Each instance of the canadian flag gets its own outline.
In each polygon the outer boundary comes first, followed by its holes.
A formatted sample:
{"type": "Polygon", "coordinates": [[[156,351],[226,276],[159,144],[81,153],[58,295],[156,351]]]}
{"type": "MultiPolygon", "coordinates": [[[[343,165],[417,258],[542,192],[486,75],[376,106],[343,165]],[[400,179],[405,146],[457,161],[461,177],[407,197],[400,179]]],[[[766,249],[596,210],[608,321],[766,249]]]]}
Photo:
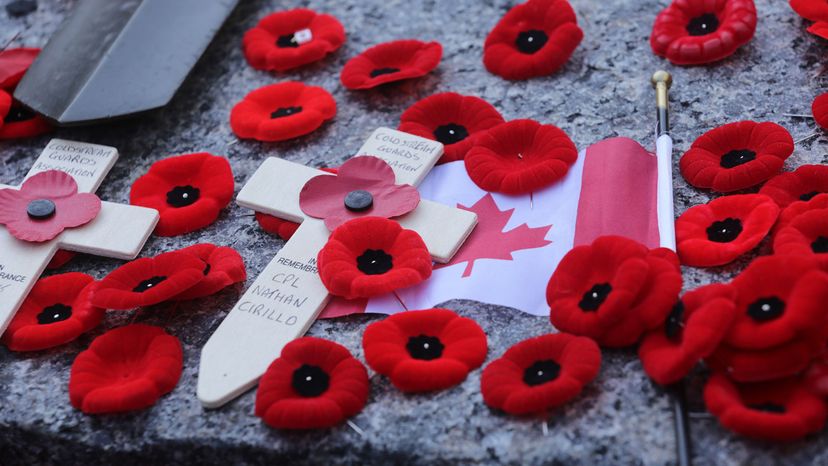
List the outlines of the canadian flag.
{"type": "MultiPolygon", "coordinates": [[[[526,195],[513,196],[483,191],[468,177],[463,160],[436,166],[419,188],[422,198],[477,212],[479,224],[449,264],[436,264],[432,277],[419,285],[397,291],[398,298],[392,294],[361,300],[332,299],[321,315],[322,319],[363,312],[389,314],[412,309],[430,308],[453,299],[467,299],[510,307],[535,315],[549,315],[545,294],[547,283],[562,257],[575,246],[590,243],[599,236],[614,234],[632,238],[650,247],[657,247],[664,243],[663,235],[672,235],[672,181],[659,183],[659,166],[657,157],[634,140],[618,137],[597,143],[582,151],[564,179],[545,189],[526,195]],[[659,191],[669,199],[670,212],[663,212],[659,223],[659,191]]],[[[660,153],[670,154],[670,137],[662,136],[658,141],[660,153]]]]}

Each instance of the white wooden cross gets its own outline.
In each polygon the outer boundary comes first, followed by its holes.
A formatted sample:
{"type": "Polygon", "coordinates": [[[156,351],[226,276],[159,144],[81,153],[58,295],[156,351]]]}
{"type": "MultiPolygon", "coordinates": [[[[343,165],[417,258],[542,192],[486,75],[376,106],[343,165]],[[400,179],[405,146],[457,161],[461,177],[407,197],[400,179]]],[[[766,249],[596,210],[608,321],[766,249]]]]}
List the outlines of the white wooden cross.
{"type": "MultiPolygon", "coordinates": [[[[14,237],[0,224],[0,334],[4,331],[29,292],[57,250],[61,249],[120,259],[132,259],[137,256],[158,222],[159,214],[153,209],[107,202],[102,202],[100,211],[95,219],[83,226],[66,230],[53,240],[41,243],[27,242],[14,237]]],[[[77,183],[79,192],[95,192],[118,158],[118,151],[112,147],[58,139],[52,139],[38,158],[26,177],[27,179],[41,172],[51,170],[61,170],[71,175],[77,183]]],[[[1,184],[0,188],[11,188],[1,184]]]]}
{"type": "MultiPolygon", "coordinates": [[[[202,349],[197,392],[200,400],[208,408],[219,407],[253,387],[285,345],[306,332],[331,297],[317,274],[316,263],[317,254],[327,241],[330,232],[321,220],[306,216],[300,208],[299,194],[306,182],[316,176],[330,174],[302,165],[270,157],[259,168],[237,196],[237,203],[241,206],[300,223],[300,227],[249,288],[202,349]]],[[[384,159],[394,170],[397,184],[418,185],[441,156],[444,148],[441,143],[387,128],[380,128],[373,132],[356,156],[371,155],[384,159]]],[[[477,215],[472,212],[422,200],[415,210],[397,219],[404,228],[415,230],[420,234],[434,260],[443,263],[449,262],[477,223],[477,215]]]]}

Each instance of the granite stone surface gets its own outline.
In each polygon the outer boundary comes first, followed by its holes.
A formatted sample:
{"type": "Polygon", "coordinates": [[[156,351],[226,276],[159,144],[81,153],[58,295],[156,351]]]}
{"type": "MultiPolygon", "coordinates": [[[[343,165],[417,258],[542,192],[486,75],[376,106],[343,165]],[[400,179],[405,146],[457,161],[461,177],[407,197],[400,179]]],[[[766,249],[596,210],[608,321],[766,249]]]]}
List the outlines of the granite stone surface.
{"type": "MultiPolygon", "coordinates": [[[[0,143],[0,181],[18,183],[51,136],[117,146],[122,157],[99,192],[101,199],[127,203],[130,184],[161,157],[202,150],[229,157],[235,174],[237,192],[265,158],[274,156],[314,166],[339,165],[379,126],[395,127],[403,110],[419,99],[442,90],[480,96],[496,106],[507,119],[530,118],[560,126],[580,147],[619,134],[653,147],[654,99],[648,78],[662,66],[674,74],[672,97],[676,160],[698,135],[714,126],[744,118],[782,123],[797,139],[815,132],[813,121],[782,116],[784,112],[809,113],[811,100],[825,85],[823,61],[826,43],[804,32],[807,25],[781,0],[756,0],[760,20],[754,41],[715,67],[676,68],[651,53],[648,42],[652,21],[667,0],[572,0],[586,37],[566,67],[555,76],[511,83],[487,73],[481,59],[485,35],[516,0],[305,0],[285,1],[243,0],[168,107],[150,114],[112,124],[58,130],[44,137],[0,143]],[[251,69],[240,48],[242,34],[268,12],[304,5],[337,16],[347,29],[347,42],[336,54],[298,71],[277,75],[251,69]],[[324,87],[334,95],[339,107],[336,119],[308,136],[277,145],[237,140],[227,124],[231,106],[258,86],[290,79],[324,87]],[[440,68],[426,77],[365,92],[349,92],[339,83],[339,73],[346,60],[373,44],[399,38],[438,40],[445,48],[440,68]]],[[[515,419],[489,410],[481,400],[479,369],[455,388],[431,395],[403,396],[382,377],[373,375],[369,403],[353,421],[365,435],[347,426],[312,433],[283,433],[267,428],[253,413],[253,391],[218,410],[205,410],[195,397],[199,350],[245,288],[240,285],[207,299],[107,315],[103,326],[60,348],[23,355],[0,348],[0,464],[313,464],[675,464],[675,445],[669,399],[646,378],[633,350],[605,351],[601,374],[580,397],[550,416],[546,435],[539,419],[515,419]],[[135,320],[162,326],[183,342],[185,366],[179,385],[150,409],[119,416],[86,416],[69,406],[67,386],[72,359],[103,331],[135,320]]],[[[774,446],[733,436],[707,415],[692,416],[695,464],[828,464],[828,439],[823,434],[788,446],[774,446]]],[[[255,277],[284,243],[260,230],[250,212],[232,204],[212,227],[176,238],[151,238],[142,254],[146,256],[200,242],[230,245],[242,252],[251,277],[255,277]]],[[[516,341],[553,330],[547,319],[471,301],[449,301],[445,306],[477,320],[489,335],[490,361],[516,341]]],[[[0,43],[19,33],[12,45],[43,46],[76,1],[40,0],[37,12],[15,18],[0,10],[0,43]]],[[[362,330],[377,317],[358,316],[316,323],[308,333],[341,342],[362,360],[362,330]]],[[[685,269],[685,289],[731,278],[748,264],[748,257],[724,268],[685,269]]],[[[803,163],[825,163],[827,139],[821,131],[816,139],[800,143],[786,165],[788,171],[803,163]]],[[[114,260],[79,256],[63,270],[82,271],[101,278],[122,263],[114,260]]],[[[675,168],[676,213],[713,197],[688,186],[675,168]]],[[[691,409],[701,412],[700,388],[706,374],[700,369],[689,383],[691,409]]]]}

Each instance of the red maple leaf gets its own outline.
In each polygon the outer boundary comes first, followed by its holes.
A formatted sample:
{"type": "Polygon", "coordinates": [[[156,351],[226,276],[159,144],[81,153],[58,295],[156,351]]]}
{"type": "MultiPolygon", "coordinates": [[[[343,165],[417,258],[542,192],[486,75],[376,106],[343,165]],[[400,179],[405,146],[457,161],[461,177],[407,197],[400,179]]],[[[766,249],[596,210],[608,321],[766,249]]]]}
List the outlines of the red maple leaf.
{"type": "Polygon", "coordinates": [[[458,203],[457,208],[474,212],[478,214],[478,224],[451,262],[434,267],[438,268],[468,262],[462,277],[470,277],[475,260],[484,259],[513,260],[512,251],[539,248],[551,243],[551,241],[544,239],[553,225],[531,228],[524,223],[506,232],[502,231],[510,219],[514,209],[501,211],[489,192],[469,208],[458,203]]]}

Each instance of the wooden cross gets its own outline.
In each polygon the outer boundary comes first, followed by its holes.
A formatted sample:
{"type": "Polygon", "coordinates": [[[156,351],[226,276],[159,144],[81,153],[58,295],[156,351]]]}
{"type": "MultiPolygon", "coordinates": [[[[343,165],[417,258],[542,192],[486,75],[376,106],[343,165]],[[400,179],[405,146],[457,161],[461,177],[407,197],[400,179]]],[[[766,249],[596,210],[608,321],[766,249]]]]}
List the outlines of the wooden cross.
{"type": "MultiPolygon", "coordinates": [[[[53,240],[41,243],[27,242],[14,237],[0,224],[0,335],[4,331],[33,286],[56,252],[60,249],[120,259],[132,259],[137,256],[158,222],[159,214],[153,209],[107,202],[102,202],[100,211],[95,219],[83,226],[66,230],[53,240]]],[[[25,179],[44,171],[59,170],[70,174],[77,183],[79,192],[95,192],[118,158],[118,151],[112,147],[58,139],[52,139],[38,158],[25,179]]],[[[11,188],[1,184],[0,188],[11,188]]]]}
{"type": "MultiPolygon", "coordinates": [[[[319,175],[332,175],[309,167],[275,158],[269,158],[259,168],[237,196],[237,203],[241,206],[300,223],[300,227],[249,288],[208,341],[202,350],[198,383],[198,397],[207,408],[219,407],[253,387],[272,361],[277,358],[285,345],[306,332],[330,298],[317,272],[316,263],[317,254],[326,243],[330,233],[322,220],[306,216],[300,208],[299,193],[308,180],[319,175]]],[[[356,155],[372,155],[383,159],[394,169],[397,184],[418,185],[441,156],[444,147],[438,142],[386,128],[378,128],[372,134],[356,155]]],[[[404,228],[415,230],[420,234],[434,260],[443,263],[449,262],[476,225],[478,216],[472,212],[422,200],[415,210],[397,219],[404,228]]]]}

